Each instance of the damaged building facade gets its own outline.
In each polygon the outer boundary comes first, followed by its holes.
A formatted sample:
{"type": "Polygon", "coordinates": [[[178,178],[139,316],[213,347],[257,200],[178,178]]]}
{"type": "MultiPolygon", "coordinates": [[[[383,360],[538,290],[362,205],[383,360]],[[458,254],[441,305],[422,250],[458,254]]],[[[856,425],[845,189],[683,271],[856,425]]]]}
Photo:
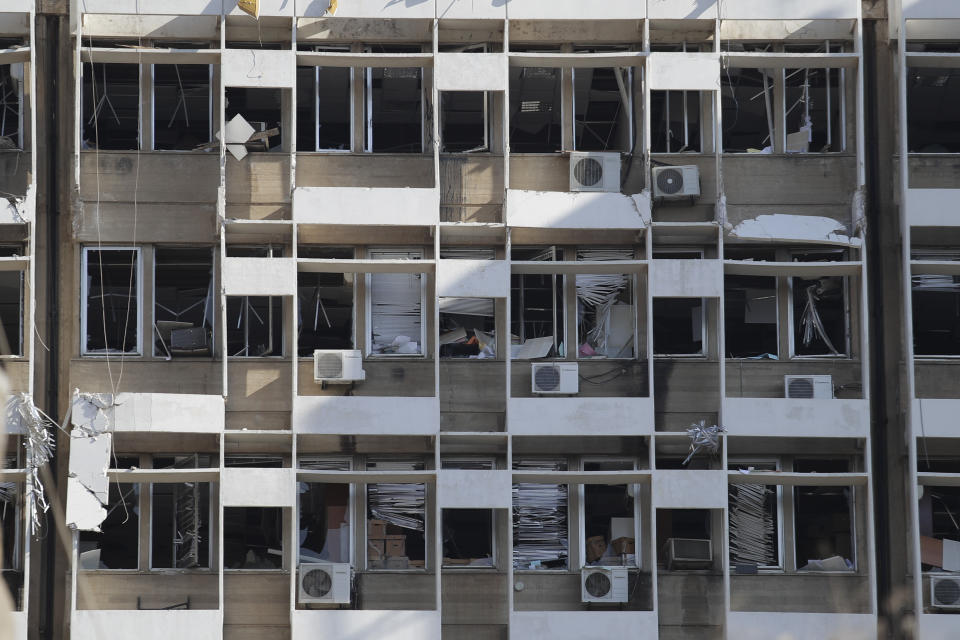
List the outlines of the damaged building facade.
{"type": "Polygon", "coordinates": [[[960,10],[951,0],[604,0],[601,12],[569,0],[169,0],[1,0],[0,22],[0,344],[10,387],[6,464],[0,482],[4,579],[14,597],[15,638],[342,638],[350,640],[669,639],[870,638],[901,623],[888,608],[894,594],[917,638],[952,639],[960,617],[960,375],[960,238],[957,221],[960,10]]]}

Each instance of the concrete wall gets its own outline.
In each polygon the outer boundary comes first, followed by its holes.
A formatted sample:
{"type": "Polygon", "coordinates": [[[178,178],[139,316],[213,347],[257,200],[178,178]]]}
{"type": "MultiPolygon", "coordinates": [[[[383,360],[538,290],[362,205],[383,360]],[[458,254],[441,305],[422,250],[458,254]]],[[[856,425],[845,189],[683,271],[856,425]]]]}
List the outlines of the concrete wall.
{"type": "Polygon", "coordinates": [[[866,400],[827,400],[768,398],[725,398],[724,403],[724,424],[730,435],[830,437],[854,437],[863,438],[869,436],[869,406],[866,400]]]}
{"type": "Polygon", "coordinates": [[[435,611],[317,610],[294,610],[291,616],[291,640],[312,640],[318,637],[333,637],[344,640],[367,640],[372,634],[384,640],[409,640],[413,638],[425,640],[440,640],[440,613],[435,611]]]}
{"type": "Polygon", "coordinates": [[[627,637],[639,640],[656,640],[658,636],[656,622],[656,614],[652,612],[625,612],[621,611],[585,612],[515,612],[511,615],[510,634],[511,640],[527,640],[535,638],[549,638],[553,640],[604,640],[615,637],[627,637]]]}
{"type": "Polygon", "coordinates": [[[742,638],[746,640],[767,640],[773,637],[785,637],[794,640],[868,640],[876,637],[876,616],[869,614],[856,615],[848,614],[757,613],[731,612],[727,620],[727,633],[732,637],[742,638]]]}
{"type": "Polygon", "coordinates": [[[72,616],[71,625],[71,639],[76,640],[121,640],[133,637],[156,640],[174,637],[186,640],[209,640],[221,637],[223,621],[220,611],[181,610],[141,611],[128,611],[107,610],[103,611],[75,611],[72,616]]]}

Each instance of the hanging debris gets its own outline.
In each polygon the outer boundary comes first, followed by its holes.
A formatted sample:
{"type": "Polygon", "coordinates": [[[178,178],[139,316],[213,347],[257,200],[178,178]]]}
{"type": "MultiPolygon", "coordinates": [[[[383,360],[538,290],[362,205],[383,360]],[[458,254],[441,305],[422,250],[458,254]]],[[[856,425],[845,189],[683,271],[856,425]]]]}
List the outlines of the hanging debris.
{"type": "Polygon", "coordinates": [[[689,454],[682,463],[684,466],[698,453],[703,450],[715,455],[719,450],[720,442],[720,434],[726,431],[724,427],[716,425],[709,426],[705,426],[705,421],[701,420],[698,424],[694,424],[687,431],[691,441],[689,454]]]}
{"type": "Polygon", "coordinates": [[[815,337],[819,337],[834,356],[839,354],[827,334],[816,304],[821,301],[824,294],[838,288],[835,278],[822,278],[822,279],[806,287],[806,301],[801,320],[803,346],[810,347],[815,337]]]}
{"type": "Polygon", "coordinates": [[[776,490],[764,485],[738,484],[731,487],[729,505],[730,550],[731,564],[755,564],[759,566],[775,566],[778,562],[776,514],[770,507],[770,501],[776,494],[776,490]]]}
{"type": "Polygon", "coordinates": [[[26,491],[32,505],[30,522],[31,534],[36,534],[41,525],[41,515],[47,512],[49,508],[44,487],[39,478],[39,469],[51,460],[55,445],[52,430],[58,426],[34,405],[31,394],[21,393],[10,398],[7,407],[7,417],[8,431],[18,430],[23,432],[26,455],[26,470],[27,476],[26,491]]]}

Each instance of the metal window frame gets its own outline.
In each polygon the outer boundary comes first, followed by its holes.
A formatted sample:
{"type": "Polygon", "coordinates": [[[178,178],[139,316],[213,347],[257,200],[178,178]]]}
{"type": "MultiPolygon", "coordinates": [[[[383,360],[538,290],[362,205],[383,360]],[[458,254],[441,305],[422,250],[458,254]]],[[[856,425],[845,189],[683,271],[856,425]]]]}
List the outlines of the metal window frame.
{"type": "MultiPolygon", "coordinates": [[[[156,96],[155,69],[156,63],[149,63],[150,83],[150,115],[149,119],[151,147],[150,151],[168,152],[189,151],[188,149],[157,149],[155,132],[156,128],[156,111],[155,100],[156,96]]],[[[215,117],[213,112],[214,76],[213,64],[208,64],[208,140],[214,140],[213,130],[215,117]]],[[[142,74],[142,65],[141,66],[141,76],[142,74]]]]}
{"type": "MultiPolygon", "coordinates": [[[[364,348],[365,356],[369,358],[412,358],[427,359],[427,320],[426,316],[427,298],[427,279],[425,273],[420,274],[420,354],[394,354],[373,353],[372,324],[373,309],[372,280],[373,273],[366,273],[365,278],[365,290],[364,295],[365,317],[366,323],[364,341],[364,348]]],[[[419,253],[419,260],[424,260],[426,251],[421,247],[372,247],[367,249],[367,254],[370,259],[376,259],[376,254],[397,252],[412,253],[419,253]]],[[[434,296],[435,301],[439,305],[439,296],[434,296]]]]}
{"type": "Polygon", "coordinates": [[[143,268],[141,247],[136,245],[124,245],[92,246],[86,245],[82,247],[81,272],[81,303],[80,352],[82,357],[91,357],[106,358],[112,356],[143,356],[142,344],[143,334],[143,268]],[[87,331],[89,307],[89,285],[88,281],[89,255],[91,251],[134,251],[136,256],[136,276],[135,280],[137,305],[136,322],[136,348],[132,351],[120,351],[106,350],[102,352],[91,352],[87,347],[87,331]]]}
{"type": "MultiPolygon", "coordinates": [[[[355,505],[357,483],[330,483],[334,484],[348,484],[348,500],[347,519],[349,524],[350,534],[348,540],[349,549],[348,556],[351,567],[357,568],[357,551],[355,542],[356,538],[357,515],[355,505]]],[[[300,469],[300,464],[304,457],[322,458],[329,461],[346,462],[348,471],[352,471],[354,467],[353,457],[348,455],[333,455],[313,456],[308,454],[298,456],[295,468],[300,469]]],[[[301,495],[298,490],[294,526],[299,530],[299,524],[301,516],[301,495]]],[[[297,569],[302,564],[298,548],[295,563],[297,569]]],[[[298,481],[298,484],[314,484],[314,483],[298,481]]],[[[366,546],[366,532],[364,532],[364,543],[366,546]]]]}
{"type": "MultiPolygon", "coordinates": [[[[206,544],[208,552],[207,567],[180,568],[176,567],[154,567],[153,562],[153,513],[156,503],[154,499],[154,487],[158,484],[185,484],[193,481],[185,481],[178,483],[140,483],[142,493],[144,484],[149,487],[150,511],[147,521],[148,539],[148,570],[152,572],[168,572],[175,571],[179,573],[217,573],[215,567],[219,563],[215,562],[212,544],[213,525],[216,511],[213,498],[214,482],[205,482],[208,486],[208,533],[206,542],[201,540],[201,544],[206,544]]],[[[139,516],[143,519],[143,513],[139,516]]]]}
{"type": "MultiPolygon", "coordinates": [[[[775,276],[778,278],[782,277],[786,279],[788,291],[787,310],[787,320],[789,328],[788,336],[789,340],[789,359],[805,360],[814,359],[845,360],[852,360],[852,323],[851,296],[852,276],[839,276],[843,283],[844,323],[844,352],[835,355],[830,353],[805,355],[796,353],[796,346],[797,338],[795,324],[795,302],[794,279],[800,276],[775,276]]],[[[842,256],[845,262],[849,256],[845,249],[823,248],[822,249],[794,250],[790,252],[791,261],[794,257],[814,253],[830,253],[835,252],[842,256]]],[[[863,310],[861,309],[860,314],[863,318],[863,310]]]]}

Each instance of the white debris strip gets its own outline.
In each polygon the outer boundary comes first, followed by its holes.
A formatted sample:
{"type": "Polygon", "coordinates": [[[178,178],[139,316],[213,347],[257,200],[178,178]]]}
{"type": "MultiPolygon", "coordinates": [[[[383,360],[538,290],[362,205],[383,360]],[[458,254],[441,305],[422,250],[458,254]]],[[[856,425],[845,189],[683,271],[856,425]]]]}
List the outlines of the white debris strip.
{"type": "Polygon", "coordinates": [[[40,411],[34,404],[30,394],[23,393],[10,397],[7,406],[7,432],[23,432],[26,455],[26,471],[28,479],[26,490],[32,505],[30,525],[32,535],[41,528],[41,516],[48,511],[49,505],[46,498],[45,489],[39,477],[39,469],[48,463],[52,456],[55,445],[52,430],[58,426],[40,411]]]}
{"type": "Polygon", "coordinates": [[[730,230],[729,235],[738,239],[773,242],[793,241],[850,246],[860,246],[863,240],[848,235],[846,225],[829,217],[786,214],[766,214],[742,221],[730,230]]]}
{"type": "Polygon", "coordinates": [[[112,411],[116,404],[112,394],[81,393],[75,389],[70,420],[74,426],[71,432],[66,515],[67,525],[74,529],[88,531],[99,531],[100,525],[106,517],[109,491],[108,471],[112,447],[112,434],[104,432],[110,427],[112,411]]]}
{"type": "Polygon", "coordinates": [[[687,457],[681,465],[686,465],[694,456],[702,450],[705,450],[712,454],[716,454],[719,450],[720,442],[720,434],[726,431],[724,427],[716,425],[706,426],[705,421],[701,420],[698,424],[693,425],[686,430],[691,440],[690,451],[687,457]]]}

